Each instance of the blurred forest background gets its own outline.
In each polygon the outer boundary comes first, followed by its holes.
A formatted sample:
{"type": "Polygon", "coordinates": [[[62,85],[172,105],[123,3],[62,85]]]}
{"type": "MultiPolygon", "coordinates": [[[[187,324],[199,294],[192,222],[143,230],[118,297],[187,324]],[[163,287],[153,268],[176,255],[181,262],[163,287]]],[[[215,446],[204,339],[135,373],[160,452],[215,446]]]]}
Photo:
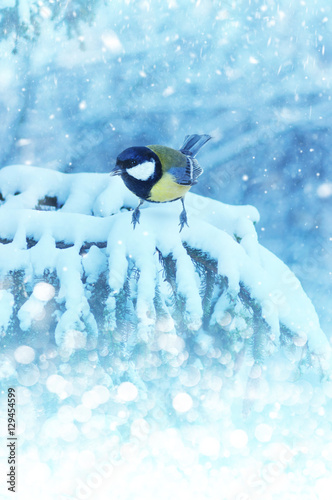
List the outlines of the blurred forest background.
{"type": "Polygon", "coordinates": [[[331,334],[332,232],[331,124],[332,116],[331,83],[332,69],[331,0],[290,1],[286,0],[198,0],[114,1],[90,0],[1,0],[0,7],[0,167],[19,163],[70,172],[106,172],[111,169],[119,152],[128,146],[160,143],[179,148],[186,133],[207,133],[215,138],[201,153],[200,162],[206,171],[193,191],[230,204],[253,204],[259,209],[262,218],[258,228],[260,242],[284,260],[298,276],[316,308],[327,335],[331,334]]]}

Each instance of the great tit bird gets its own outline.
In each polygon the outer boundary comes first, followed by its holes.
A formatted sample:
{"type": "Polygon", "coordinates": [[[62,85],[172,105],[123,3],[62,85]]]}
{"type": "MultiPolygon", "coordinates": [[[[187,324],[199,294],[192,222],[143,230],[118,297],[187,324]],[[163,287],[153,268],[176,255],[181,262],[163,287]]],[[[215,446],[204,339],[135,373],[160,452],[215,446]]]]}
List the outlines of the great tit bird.
{"type": "Polygon", "coordinates": [[[195,158],[199,150],[212,138],[208,135],[194,135],[185,136],[183,146],[178,150],[159,145],[151,145],[144,147],[131,147],[123,151],[117,158],[116,165],[110,175],[121,175],[122,179],[129,190],[139,197],[140,201],[132,216],[132,221],[134,229],[140,218],[140,208],[144,201],[163,203],[181,199],[183,208],[180,217],[180,233],[186,223],[188,227],[187,216],[184,201],[184,197],[191,187],[197,183],[197,179],[203,171],[195,158]]]}

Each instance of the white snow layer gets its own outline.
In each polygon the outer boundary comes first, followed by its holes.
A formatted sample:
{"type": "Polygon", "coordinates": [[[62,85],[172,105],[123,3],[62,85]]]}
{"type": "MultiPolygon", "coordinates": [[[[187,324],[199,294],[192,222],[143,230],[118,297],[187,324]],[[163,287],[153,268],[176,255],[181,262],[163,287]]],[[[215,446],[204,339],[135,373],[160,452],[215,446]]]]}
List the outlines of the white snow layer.
{"type": "MultiPolygon", "coordinates": [[[[328,364],[331,349],[328,340],[320,328],[318,317],[310,300],[304,292],[297,278],[283,262],[259,244],[254,225],[259,219],[258,211],[252,206],[232,206],[190,193],[186,197],[189,226],[179,233],[178,225],[181,201],[163,204],[145,204],[142,209],[140,223],[134,231],[131,222],[131,209],[137,205],[138,200],[124,185],[121,179],[104,174],[64,174],[52,170],[18,165],[4,168],[0,172],[0,189],[3,199],[0,209],[0,237],[4,243],[0,243],[0,272],[3,277],[10,271],[23,269],[28,275],[42,276],[44,270],[56,271],[61,284],[57,300],[65,303],[66,311],[59,320],[55,337],[59,344],[72,343],[73,333],[85,330],[83,323],[88,324],[90,333],[97,335],[97,326],[90,310],[82,279],[84,272],[88,283],[95,282],[108,265],[109,275],[108,280],[112,293],[107,302],[110,312],[115,308],[114,295],[123,287],[130,259],[140,271],[136,310],[140,323],[147,325],[155,318],[153,301],[157,280],[161,280],[156,248],[166,257],[171,254],[177,265],[177,286],[186,301],[187,322],[193,331],[201,327],[202,307],[194,266],[182,243],[207,253],[217,261],[219,274],[228,278],[229,296],[237,296],[241,282],[250,292],[251,296],[261,304],[264,317],[271,328],[274,339],[278,343],[280,322],[296,334],[302,344],[308,343],[310,350],[328,364]],[[57,197],[57,210],[36,210],[39,201],[47,197],[57,197]],[[83,243],[107,243],[107,247],[102,249],[93,245],[83,257],[78,253],[83,243]],[[56,241],[74,245],[66,249],[56,248],[56,241]],[[26,238],[37,241],[36,245],[27,250],[26,238]]],[[[28,329],[34,316],[40,309],[41,300],[32,295],[18,312],[22,329],[28,329]]],[[[0,325],[3,330],[8,324],[13,300],[8,291],[0,294],[0,325]]],[[[222,296],[213,313],[212,322],[220,321],[225,313],[222,296]]],[[[115,322],[110,313],[110,326],[115,322]]]]}

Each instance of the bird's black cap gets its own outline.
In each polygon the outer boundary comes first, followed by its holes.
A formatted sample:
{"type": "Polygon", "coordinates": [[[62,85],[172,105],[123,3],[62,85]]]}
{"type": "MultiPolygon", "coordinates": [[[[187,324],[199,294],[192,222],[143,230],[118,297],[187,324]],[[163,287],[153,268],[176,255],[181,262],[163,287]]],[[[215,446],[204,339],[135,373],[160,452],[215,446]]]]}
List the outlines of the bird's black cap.
{"type": "Polygon", "coordinates": [[[155,153],[146,147],[131,147],[126,149],[119,154],[117,158],[117,164],[122,164],[130,166],[131,162],[135,161],[139,163],[150,160],[151,158],[155,159],[155,153]]]}

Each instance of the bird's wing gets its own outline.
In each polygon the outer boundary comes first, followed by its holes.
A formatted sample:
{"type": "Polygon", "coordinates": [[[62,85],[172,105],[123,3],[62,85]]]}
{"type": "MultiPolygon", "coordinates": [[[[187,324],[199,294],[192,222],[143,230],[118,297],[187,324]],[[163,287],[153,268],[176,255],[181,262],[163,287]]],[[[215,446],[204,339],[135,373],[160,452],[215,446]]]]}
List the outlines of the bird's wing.
{"type": "Polygon", "coordinates": [[[203,171],[196,159],[188,156],[186,157],[187,161],[185,168],[171,167],[168,171],[175,179],[176,183],[183,185],[193,185],[197,183],[197,179],[203,171]]]}
{"type": "Polygon", "coordinates": [[[190,186],[196,184],[198,177],[203,171],[196,159],[191,154],[187,155],[177,150],[163,146],[155,145],[149,145],[148,148],[155,152],[161,161],[163,172],[171,174],[177,184],[190,186]]]}

